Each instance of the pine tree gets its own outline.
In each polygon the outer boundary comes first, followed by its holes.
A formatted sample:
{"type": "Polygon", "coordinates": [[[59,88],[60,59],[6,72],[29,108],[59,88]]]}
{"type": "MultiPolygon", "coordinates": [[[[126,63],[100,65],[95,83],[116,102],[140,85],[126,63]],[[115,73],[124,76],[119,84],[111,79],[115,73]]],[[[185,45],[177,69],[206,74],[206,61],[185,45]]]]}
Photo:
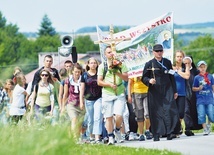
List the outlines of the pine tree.
{"type": "Polygon", "coordinates": [[[46,14],[45,14],[42,20],[41,24],[41,28],[40,28],[38,33],[39,37],[44,36],[53,36],[57,34],[55,30],[56,29],[52,27],[52,22],[51,21],[46,14]]]}
{"type": "Polygon", "coordinates": [[[6,25],[6,21],[7,23],[5,16],[4,18],[2,14],[0,10],[0,28],[4,28],[6,25]]]}

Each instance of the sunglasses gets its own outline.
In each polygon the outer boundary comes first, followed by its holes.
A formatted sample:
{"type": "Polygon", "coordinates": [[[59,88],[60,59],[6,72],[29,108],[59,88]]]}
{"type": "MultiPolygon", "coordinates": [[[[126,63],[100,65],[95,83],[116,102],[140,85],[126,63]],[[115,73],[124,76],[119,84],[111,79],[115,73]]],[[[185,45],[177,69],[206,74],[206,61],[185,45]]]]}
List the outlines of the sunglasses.
{"type": "Polygon", "coordinates": [[[46,77],[50,76],[47,74],[41,74],[42,77],[46,76],[44,77],[46,77]]]}
{"type": "Polygon", "coordinates": [[[163,52],[163,50],[156,50],[158,51],[154,51],[157,52],[163,52]]]}

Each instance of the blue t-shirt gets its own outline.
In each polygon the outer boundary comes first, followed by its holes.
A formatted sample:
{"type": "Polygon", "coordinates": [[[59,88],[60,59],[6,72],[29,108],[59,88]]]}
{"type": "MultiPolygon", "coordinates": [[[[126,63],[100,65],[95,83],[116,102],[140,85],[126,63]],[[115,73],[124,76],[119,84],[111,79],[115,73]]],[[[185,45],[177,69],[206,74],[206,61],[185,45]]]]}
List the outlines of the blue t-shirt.
{"type": "Polygon", "coordinates": [[[210,104],[214,104],[213,93],[212,87],[214,84],[214,79],[212,75],[210,74],[208,74],[208,78],[210,82],[209,86],[204,79],[204,77],[200,75],[196,75],[194,79],[193,86],[194,87],[200,87],[198,86],[203,85],[203,89],[199,91],[196,92],[197,104],[203,104],[205,105],[210,104]]]}
{"type": "Polygon", "coordinates": [[[177,90],[178,96],[186,96],[186,90],[185,79],[183,78],[176,72],[174,75],[176,83],[177,90]]]}

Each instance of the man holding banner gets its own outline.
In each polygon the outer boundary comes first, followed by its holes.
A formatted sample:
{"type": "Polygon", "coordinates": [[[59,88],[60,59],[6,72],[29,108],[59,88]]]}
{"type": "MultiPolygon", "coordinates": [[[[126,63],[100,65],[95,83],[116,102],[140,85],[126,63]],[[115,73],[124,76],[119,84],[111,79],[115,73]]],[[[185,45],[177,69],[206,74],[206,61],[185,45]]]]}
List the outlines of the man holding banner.
{"type": "Polygon", "coordinates": [[[157,44],[153,46],[153,50],[154,58],[146,63],[143,72],[142,82],[148,86],[149,87],[148,92],[148,105],[150,117],[151,125],[151,129],[154,139],[154,141],[159,141],[160,136],[165,135],[167,135],[167,140],[172,140],[174,137],[173,133],[174,129],[179,121],[179,117],[177,108],[175,100],[176,99],[178,95],[177,93],[175,80],[173,74],[172,65],[169,59],[163,58],[163,47],[161,44],[157,44]]]}

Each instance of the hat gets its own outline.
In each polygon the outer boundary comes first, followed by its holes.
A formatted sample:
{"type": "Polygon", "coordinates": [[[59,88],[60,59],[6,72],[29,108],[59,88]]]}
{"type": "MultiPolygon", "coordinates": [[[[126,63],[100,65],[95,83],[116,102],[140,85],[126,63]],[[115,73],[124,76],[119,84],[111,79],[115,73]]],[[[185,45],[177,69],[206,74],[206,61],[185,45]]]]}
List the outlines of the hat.
{"type": "Polygon", "coordinates": [[[207,63],[206,62],[202,60],[203,61],[199,61],[197,64],[198,67],[202,65],[203,63],[203,65],[207,65],[207,63]]]}
{"type": "Polygon", "coordinates": [[[161,44],[157,44],[153,46],[153,51],[163,51],[163,46],[161,44]]]}

